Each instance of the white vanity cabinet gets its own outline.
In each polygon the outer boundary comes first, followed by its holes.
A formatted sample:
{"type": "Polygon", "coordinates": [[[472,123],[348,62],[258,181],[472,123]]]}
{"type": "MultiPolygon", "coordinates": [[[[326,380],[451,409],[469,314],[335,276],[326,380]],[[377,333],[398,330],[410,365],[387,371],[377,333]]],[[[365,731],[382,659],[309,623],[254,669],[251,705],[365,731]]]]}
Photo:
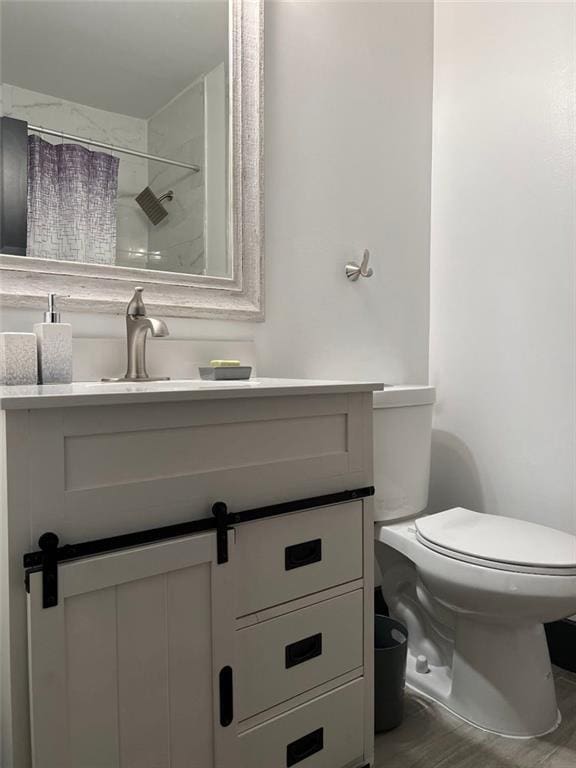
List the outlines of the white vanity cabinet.
{"type": "Polygon", "coordinates": [[[261,380],[245,387],[165,384],[133,391],[118,384],[1,390],[2,420],[2,768],[290,768],[359,768],[373,762],[373,736],[372,415],[372,391],[379,385],[261,380]],[[49,531],[59,537],[57,552],[39,551],[38,539],[49,531]],[[217,528],[212,506],[223,501],[228,509],[217,528]]]}

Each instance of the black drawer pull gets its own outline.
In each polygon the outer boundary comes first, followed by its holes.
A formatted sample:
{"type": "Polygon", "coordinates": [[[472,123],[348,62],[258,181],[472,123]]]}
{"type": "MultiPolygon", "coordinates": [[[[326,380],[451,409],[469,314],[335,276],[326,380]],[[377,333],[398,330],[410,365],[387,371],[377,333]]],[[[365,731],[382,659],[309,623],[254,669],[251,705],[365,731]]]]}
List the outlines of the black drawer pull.
{"type": "Polygon", "coordinates": [[[309,565],[322,560],[322,539],[315,539],[309,541],[289,546],[285,548],[285,570],[290,570],[309,565]]]}
{"type": "Polygon", "coordinates": [[[285,665],[287,669],[295,666],[321,655],[322,653],[322,633],[318,633],[286,646],[285,651],[285,665]]]}
{"type": "Polygon", "coordinates": [[[287,745],[286,756],[286,764],[288,768],[302,761],[323,749],[324,745],[324,735],[323,728],[320,728],[294,741],[287,745]]]}
{"type": "Polygon", "coordinates": [[[221,669],[219,676],[220,717],[220,722],[221,726],[226,727],[232,723],[233,719],[233,672],[231,666],[226,666],[221,669]]]}

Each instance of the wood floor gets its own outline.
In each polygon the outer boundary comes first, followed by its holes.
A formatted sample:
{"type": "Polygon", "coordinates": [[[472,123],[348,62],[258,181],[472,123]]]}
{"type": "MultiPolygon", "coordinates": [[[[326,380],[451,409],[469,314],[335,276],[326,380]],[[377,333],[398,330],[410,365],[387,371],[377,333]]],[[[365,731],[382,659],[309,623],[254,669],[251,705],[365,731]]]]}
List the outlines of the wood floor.
{"type": "Polygon", "coordinates": [[[407,696],[404,722],[397,729],[377,736],[375,768],[576,768],[576,675],[556,668],[555,675],[559,707],[562,714],[562,723],[555,732],[539,739],[523,740],[507,739],[484,732],[472,727],[450,714],[441,707],[407,689],[407,696]]]}

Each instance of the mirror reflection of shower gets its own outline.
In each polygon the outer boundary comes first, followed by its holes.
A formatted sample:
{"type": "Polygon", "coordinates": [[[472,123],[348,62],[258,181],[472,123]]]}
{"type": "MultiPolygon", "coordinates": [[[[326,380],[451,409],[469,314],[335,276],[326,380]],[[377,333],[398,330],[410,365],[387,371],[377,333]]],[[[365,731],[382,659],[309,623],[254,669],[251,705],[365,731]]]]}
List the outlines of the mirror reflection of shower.
{"type": "Polygon", "coordinates": [[[27,3],[13,2],[2,6],[3,48],[1,95],[4,115],[27,122],[30,152],[27,256],[108,266],[223,277],[230,276],[232,261],[229,253],[230,191],[228,0],[165,0],[161,3],[145,2],[78,3],[74,0],[43,0],[31,14],[27,3]],[[58,39],[58,55],[45,57],[30,41],[58,39]],[[170,56],[155,57],[150,51],[170,50],[170,56]],[[128,70],[124,64],[129,50],[134,64],[128,70]],[[134,27],[139,29],[138,46],[134,42],[134,27]],[[42,64],[30,65],[32,53],[42,64]]]}

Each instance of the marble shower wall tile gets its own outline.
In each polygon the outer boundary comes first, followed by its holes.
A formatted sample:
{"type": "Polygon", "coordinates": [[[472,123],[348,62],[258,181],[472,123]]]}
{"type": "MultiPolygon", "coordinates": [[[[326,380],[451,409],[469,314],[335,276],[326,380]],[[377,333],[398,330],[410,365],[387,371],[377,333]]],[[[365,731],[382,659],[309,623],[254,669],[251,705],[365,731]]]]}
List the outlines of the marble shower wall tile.
{"type": "Polygon", "coordinates": [[[148,122],[148,147],[150,153],[180,159],[179,151],[186,142],[195,137],[202,137],[204,133],[204,81],[200,80],[188,88],[151,117],[148,122]]]}
{"type": "Polygon", "coordinates": [[[148,153],[199,165],[202,170],[196,173],[180,168],[150,162],[149,185],[157,196],[173,189],[174,199],[164,204],[170,215],[156,226],[149,226],[149,250],[158,252],[158,268],[171,271],[203,274],[205,270],[204,224],[205,218],[204,160],[205,150],[204,121],[204,82],[202,80],[194,84],[151,117],[148,123],[148,153]]]}
{"type": "MultiPolygon", "coordinates": [[[[147,152],[147,120],[106,111],[3,83],[2,92],[3,108],[7,116],[26,120],[32,124],[76,135],[88,137],[106,143],[147,152]]],[[[118,153],[119,160],[117,236],[117,263],[126,266],[140,266],[141,253],[148,251],[148,221],[134,199],[148,184],[148,160],[118,153]]],[[[44,139],[58,144],[61,139],[43,135],[44,139]]]]}

